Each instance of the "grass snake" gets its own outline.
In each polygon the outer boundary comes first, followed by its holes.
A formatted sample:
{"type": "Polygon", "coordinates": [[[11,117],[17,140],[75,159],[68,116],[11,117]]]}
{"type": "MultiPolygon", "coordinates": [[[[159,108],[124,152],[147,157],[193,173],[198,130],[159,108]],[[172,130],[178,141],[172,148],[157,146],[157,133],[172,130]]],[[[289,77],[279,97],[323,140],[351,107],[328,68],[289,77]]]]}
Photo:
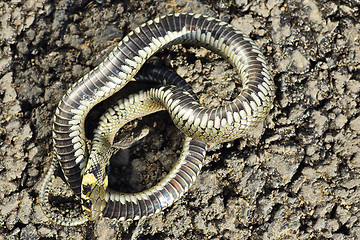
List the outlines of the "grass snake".
{"type": "MultiPolygon", "coordinates": [[[[197,145],[198,141],[217,143],[233,140],[247,133],[264,120],[273,104],[274,94],[274,83],[264,55],[260,51],[257,45],[247,36],[227,23],[206,16],[190,14],[174,14],[154,19],[140,26],[123,38],[115,48],[103,62],[83,77],[70,88],[60,102],[55,113],[53,126],[54,160],[46,178],[49,182],[58,162],[68,184],[77,197],[83,197],[83,208],[87,216],[92,220],[101,214],[107,217],[123,219],[137,219],[155,212],[168,205],[166,197],[161,191],[165,191],[164,186],[156,187],[154,191],[147,190],[136,197],[132,196],[127,197],[111,190],[100,190],[106,192],[101,194],[97,187],[92,187],[98,181],[102,187],[106,187],[104,169],[105,163],[97,164],[94,170],[99,170],[102,181],[93,175],[85,175],[93,172],[96,161],[88,160],[89,153],[86,147],[84,125],[87,114],[95,105],[116,93],[133,79],[145,62],[156,52],[170,45],[181,43],[188,43],[202,46],[219,54],[233,65],[239,74],[242,84],[242,89],[239,95],[230,103],[224,106],[208,109],[200,105],[189,93],[176,87],[165,85],[149,91],[151,101],[141,106],[154,106],[156,102],[168,111],[175,124],[187,137],[184,146],[183,155],[192,156],[187,150],[186,144],[190,143],[190,137],[197,145]],[[149,196],[157,193],[157,205],[149,196]],[[95,200],[100,196],[106,200],[99,204],[95,200]],[[99,194],[91,192],[95,188],[99,194]],[[132,208],[125,211],[123,207],[132,208]],[[143,209],[153,209],[148,211],[143,209]]],[[[179,197],[189,185],[196,175],[187,171],[188,180],[183,178],[184,185],[178,184],[172,188],[178,193],[172,194],[173,198],[179,197]]],[[[74,225],[83,223],[85,218],[81,217],[65,223],[60,220],[55,222],[64,225],[74,225]]],[[[49,184],[43,186],[40,201],[44,203],[49,190],[49,184]]],[[[112,130],[105,136],[104,149],[110,149],[112,130]]],[[[139,101],[139,95],[128,98],[123,106],[139,101]]],[[[93,149],[99,149],[93,140],[93,149]]],[[[175,177],[171,171],[168,176],[175,177]]],[[[104,116],[110,116],[108,111],[104,116]]],[[[104,159],[108,158],[106,153],[104,159]]]]}

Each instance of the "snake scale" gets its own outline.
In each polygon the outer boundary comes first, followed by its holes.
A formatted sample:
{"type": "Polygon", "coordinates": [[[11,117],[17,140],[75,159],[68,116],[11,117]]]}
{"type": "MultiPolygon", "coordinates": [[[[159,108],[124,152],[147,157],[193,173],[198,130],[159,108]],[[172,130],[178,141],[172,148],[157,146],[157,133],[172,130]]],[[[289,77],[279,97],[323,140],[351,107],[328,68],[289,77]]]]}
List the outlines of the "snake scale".
{"type": "MultiPolygon", "coordinates": [[[[101,215],[112,218],[129,219],[137,219],[157,211],[167,205],[166,195],[159,192],[164,191],[163,186],[154,186],[155,190],[150,193],[146,191],[137,195],[142,197],[126,197],[111,190],[102,190],[106,192],[101,202],[102,206],[94,206],[99,195],[89,190],[101,191],[94,185],[98,180],[94,174],[86,176],[89,170],[97,164],[95,169],[100,171],[102,187],[106,189],[105,181],[107,177],[103,170],[104,166],[93,160],[87,161],[89,155],[85,142],[84,122],[89,111],[98,103],[113,95],[131,81],[146,61],[156,52],[170,45],[181,43],[188,43],[202,46],[219,54],[231,63],[239,73],[242,84],[242,89],[239,95],[230,103],[225,106],[209,109],[203,107],[188,94],[179,88],[166,85],[153,89],[149,101],[138,106],[152,106],[157,102],[168,111],[175,124],[186,136],[183,152],[184,157],[193,155],[187,145],[191,140],[216,143],[229,141],[240,137],[251,130],[265,119],[273,104],[274,94],[274,83],[264,55],[260,51],[257,45],[247,36],[227,23],[206,16],[190,14],[175,14],[160,17],[143,24],[124,37],[104,61],[74,84],[67,92],[59,104],[55,114],[53,126],[54,154],[54,162],[49,171],[54,171],[57,160],[68,184],[76,196],[83,197],[83,208],[87,216],[92,220],[101,215]],[[157,199],[149,198],[155,194],[157,199]]],[[[184,187],[189,186],[196,175],[189,171],[182,176],[189,176],[177,181],[183,181],[183,185],[179,184],[173,186],[172,190],[178,192],[173,194],[174,198],[179,197],[184,191],[184,187]]],[[[58,224],[69,225],[83,224],[83,218],[65,223],[55,220],[58,224]]],[[[123,106],[128,106],[135,102],[140,101],[138,95],[123,102],[123,106]]],[[[48,191],[48,186],[44,186],[42,193],[42,201],[46,197],[44,192],[48,191]]],[[[199,153],[204,152],[205,146],[199,146],[199,153]]],[[[175,177],[174,172],[169,172],[170,179],[175,177]]],[[[106,137],[114,134],[112,129],[106,137]]],[[[201,161],[192,163],[201,165],[201,161]]]]}

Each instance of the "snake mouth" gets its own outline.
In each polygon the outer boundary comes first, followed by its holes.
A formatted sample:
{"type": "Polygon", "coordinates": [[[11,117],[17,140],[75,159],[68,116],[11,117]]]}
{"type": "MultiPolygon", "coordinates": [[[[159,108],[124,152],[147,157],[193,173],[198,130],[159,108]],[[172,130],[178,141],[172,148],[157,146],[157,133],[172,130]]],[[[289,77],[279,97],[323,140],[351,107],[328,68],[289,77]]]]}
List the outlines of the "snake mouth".
{"type": "Polygon", "coordinates": [[[93,221],[99,218],[102,212],[103,208],[99,207],[94,207],[94,209],[93,207],[89,213],[88,218],[91,221],[93,221]]]}
{"type": "Polygon", "coordinates": [[[105,203],[102,201],[97,201],[93,202],[89,199],[82,204],[82,208],[85,216],[91,221],[97,220],[101,215],[105,207],[105,203]]]}
{"type": "MultiPolygon", "coordinates": [[[[106,205],[105,197],[106,191],[103,186],[101,186],[98,184],[83,184],[82,194],[81,199],[82,197],[82,207],[84,215],[90,220],[93,221],[100,217],[106,205]]],[[[103,185],[107,186],[107,182],[103,185]]]]}

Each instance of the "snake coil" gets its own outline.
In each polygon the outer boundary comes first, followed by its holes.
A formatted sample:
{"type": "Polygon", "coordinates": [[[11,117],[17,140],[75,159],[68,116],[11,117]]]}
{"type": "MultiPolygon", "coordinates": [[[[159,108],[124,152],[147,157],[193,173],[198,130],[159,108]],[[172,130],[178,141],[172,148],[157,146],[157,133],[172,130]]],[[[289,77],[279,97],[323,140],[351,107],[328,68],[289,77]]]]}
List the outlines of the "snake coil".
{"type": "MultiPolygon", "coordinates": [[[[203,46],[219,54],[230,62],[239,73],[242,84],[241,93],[230,103],[225,106],[209,109],[203,107],[183,90],[167,85],[156,88],[147,93],[153,101],[139,106],[152,106],[156,103],[168,110],[176,126],[188,137],[198,141],[209,142],[224,142],[238,138],[248,132],[265,119],[273,104],[274,92],[274,84],[269,68],[263,55],[256,44],[247,36],[227,23],[206,16],[190,14],[175,14],[154,19],[142,25],[131,32],[122,40],[102,63],[83,77],[70,88],[60,102],[55,114],[53,126],[54,154],[54,161],[58,161],[67,182],[76,195],[83,198],[85,210],[93,211],[94,219],[102,213],[105,216],[123,219],[138,219],[168,205],[165,193],[158,194],[157,199],[151,199],[146,193],[142,198],[121,196],[108,190],[101,194],[105,201],[100,208],[88,198],[91,191],[85,185],[95,184],[97,180],[106,190],[104,173],[99,174],[100,181],[97,177],[90,179],[90,174],[85,178],[84,173],[91,168],[98,170],[105,164],[91,160],[87,163],[89,155],[85,142],[84,122],[89,111],[98,103],[109,97],[126,85],[137,73],[143,65],[153,54],[167,46],[180,43],[188,43],[203,46]],[[149,212],[142,209],[150,209],[155,208],[149,212]]],[[[172,197],[179,197],[187,188],[183,189],[179,186],[175,186],[172,190],[176,190],[172,197]]],[[[134,96],[122,106],[133,104],[138,101],[139,96],[134,96]]],[[[189,178],[182,187],[189,185],[190,179],[197,176],[189,172],[189,178]]],[[[166,191],[160,186],[155,192],[166,191]]],[[[92,199],[97,198],[97,194],[93,194],[92,199]]],[[[104,139],[111,144],[111,139],[104,139]]],[[[91,212],[88,218],[93,219],[91,212]]],[[[200,148],[199,152],[205,152],[200,148]]],[[[185,150],[189,157],[189,152],[185,150]]]]}

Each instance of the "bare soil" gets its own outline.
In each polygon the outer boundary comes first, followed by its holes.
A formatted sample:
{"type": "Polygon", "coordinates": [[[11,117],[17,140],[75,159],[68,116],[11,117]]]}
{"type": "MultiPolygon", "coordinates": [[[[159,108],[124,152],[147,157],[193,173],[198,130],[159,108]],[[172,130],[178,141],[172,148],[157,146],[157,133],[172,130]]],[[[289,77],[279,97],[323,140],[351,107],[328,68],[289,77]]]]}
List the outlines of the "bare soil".
{"type": "MultiPolygon", "coordinates": [[[[0,231],[0,239],[360,239],[360,233],[360,27],[360,2],[356,0],[236,0],[228,1],[180,0],[112,1],[62,0],[58,1],[6,0],[0,3],[0,231]],[[272,68],[276,86],[275,104],[265,123],[248,136],[231,142],[209,147],[206,163],[196,182],[185,196],[164,211],[140,221],[120,222],[104,218],[78,227],[63,227],[52,224],[42,213],[38,200],[40,184],[50,163],[52,147],[51,132],[52,116],[59,101],[71,84],[100,63],[113,48],[130,30],[155,17],[176,12],[191,12],[209,15],[231,23],[249,35],[260,45],[272,68]]],[[[113,174],[121,176],[119,181],[127,186],[126,190],[135,191],[146,189],[166,174],[181,148],[181,135],[172,125],[167,113],[160,113],[131,123],[124,135],[146,128],[150,128],[150,134],[129,150],[122,153],[120,162],[115,161],[113,174]]],[[[156,61],[174,70],[188,81],[204,105],[213,106],[228,98],[238,89],[232,67],[218,56],[205,49],[185,45],[171,47],[156,55],[156,61]]],[[[60,207],[72,206],[71,193],[59,177],[54,187],[54,200],[67,194],[70,203],[59,203],[60,207]]],[[[113,176],[112,184],[117,185],[117,176],[113,176]]]]}

